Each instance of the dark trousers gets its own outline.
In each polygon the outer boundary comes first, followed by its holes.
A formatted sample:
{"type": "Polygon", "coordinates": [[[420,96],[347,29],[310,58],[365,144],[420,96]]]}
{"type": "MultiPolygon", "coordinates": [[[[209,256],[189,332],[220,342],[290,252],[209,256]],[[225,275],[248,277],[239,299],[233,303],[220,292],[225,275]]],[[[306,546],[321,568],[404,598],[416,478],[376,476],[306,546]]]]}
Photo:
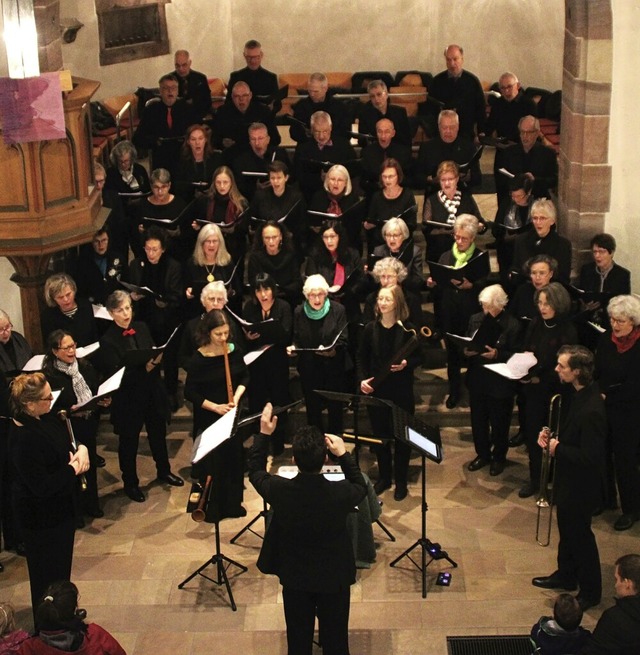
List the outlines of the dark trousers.
{"type": "Polygon", "coordinates": [[[303,390],[307,414],[307,421],[309,425],[315,426],[324,432],[341,435],[343,430],[343,404],[339,402],[335,401],[324,400],[314,391],[312,386],[303,384],[303,390]],[[326,405],[328,412],[328,420],[326,429],[323,422],[322,411],[326,405]]]}
{"type": "Polygon", "coordinates": [[[551,392],[537,384],[525,384],[524,391],[526,402],[525,431],[529,457],[529,468],[531,484],[536,490],[539,486],[540,482],[542,455],[542,450],[537,442],[539,433],[543,426],[547,425],[548,421],[551,392]]]}
{"type": "Polygon", "coordinates": [[[166,441],[166,424],[164,415],[159,413],[156,407],[149,403],[144,410],[132,416],[126,426],[120,429],[119,436],[118,457],[123,480],[125,486],[138,486],[139,480],[137,474],[136,463],[141,427],[146,426],[149,444],[156,467],[158,476],[167,475],[170,471],[166,441]]]}
{"type": "Polygon", "coordinates": [[[34,612],[46,588],[54,582],[62,580],[70,580],[72,564],[75,528],[75,518],[71,516],[53,527],[37,529],[22,527],[22,533],[24,538],[31,593],[32,607],[34,612]]]}
{"type": "Polygon", "coordinates": [[[615,473],[620,500],[621,511],[625,514],[640,514],[640,472],[638,468],[638,459],[640,447],[640,432],[636,421],[620,412],[620,407],[608,408],[607,416],[612,437],[612,443],[615,473]]]}
{"type": "Polygon", "coordinates": [[[461,388],[461,378],[462,356],[459,346],[451,339],[445,336],[445,342],[447,354],[447,373],[449,385],[449,394],[455,396],[459,396],[461,388]]]}
{"type": "Polygon", "coordinates": [[[580,594],[590,600],[599,601],[602,593],[602,582],[599,555],[595,537],[591,528],[591,509],[587,507],[557,505],[557,520],[560,538],[557,559],[559,575],[568,582],[578,582],[580,589],[580,594]]]}
{"type": "Polygon", "coordinates": [[[501,398],[495,398],[479,391],[470,390],[471,424],[476,454],[484,459],[504,462],[508,451],[508,438],[513,408],[513,397],[501,398]]]}
{"type": "Polygon", "coordinates": [[[338,592],[332,593],[318,593],[302,591],[283,587],[283,596],[285,617],[287,628],[288,655],[311,655],[312,649],[315,617],[318,617],[320,635],[323,655],[349,655],[348,638],[348,627],[350,604],[350,587],[346,586],[338,592]]]}

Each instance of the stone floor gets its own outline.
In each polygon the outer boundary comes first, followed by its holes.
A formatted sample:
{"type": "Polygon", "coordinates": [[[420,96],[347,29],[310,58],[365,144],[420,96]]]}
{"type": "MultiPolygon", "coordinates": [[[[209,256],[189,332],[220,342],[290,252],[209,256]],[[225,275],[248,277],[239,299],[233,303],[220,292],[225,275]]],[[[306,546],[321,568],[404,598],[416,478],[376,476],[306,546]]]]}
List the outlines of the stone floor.
{"type": "MultiPolygon", "coordinates": [[[[441,465],[427,464],[427,535],[440,544],[459,565],[454,570],[443,560],[428,566],[428,598],[421,598],[421,575],[406,558],[394,569],[388,564],[420,536],[420,459],[412,460],[410,494],[404,502],[394,503],[391,490],[385,493],[382,520],[398,539],[394,544],[374,525],[379,557],[371,569],[358,571],[358,580],[352,590],[351,653],[361,655],[415,654],[446,655],[446,635],[524,634],[541,614],[551,612],[554,594],[531,587],[530,577],[554,571],[557,536],[554,526],[551,547],[543,548],[534,543],[536,512],[533,499],[519,500],[516,493],[526,474],[526,455],[521,448],[511,452],[506,470],[499,478],[491,478],[486,470],[469,474],[465,466],[474,455],[468,428],[443,430],[444,460],[441,465]],[[433,585],[438,571],[452,571],[452,582],[449,588],[433,585]]],[[[98,471],[105,516],[77,533],[73,573],[89,618],[112,631],[130,655],[286,653],[281,592],[276,578],[258,573],[255,564],[261,540],[250,533],[233,546],[228,541],[249,519],[226,520],[220,525],[223,554],[248,566],[248,572],[231,579],[238,610],[232,612],[224,589],[198,577],[180,591],[178,584],[213,554],[214,538],[212,525],[193,522],[185,511],[188,488],[163,488],[153,482],[153,465],[144,439],[141,446],[140,467],[142,485],[149,498],[144,504],[132,503],[124,496],[117,476],[116,438],[106,432],[98,450],[107,458],[107,467],[98,471]]],[[[601,606],[588,612],[583,624],[592,628],[602,609],[612,604],[614,560],[621,554],[638,550],[638,527],[622,534],[612,531],[613,513],[608,512],[594,520],[603,569],[605,598],[601,606]]],[[[22,625],[30,624],[28,582],[25,561],[12,554],[1,554],[5,571],[0,576],[0,599],[14,602],[22,625]]],[[[174,471],[186,476],[192,441],[186,432],[171,432],[169,442],[174,471]]],[[[258,513],[262,504],[248,483],[245,500],[249,518],[258,513]]],[[[366,448],[360,464],[375,477],[375,464],[366,448]]],[[[275,465],[290,463],[288,448],[275,465]]]]}

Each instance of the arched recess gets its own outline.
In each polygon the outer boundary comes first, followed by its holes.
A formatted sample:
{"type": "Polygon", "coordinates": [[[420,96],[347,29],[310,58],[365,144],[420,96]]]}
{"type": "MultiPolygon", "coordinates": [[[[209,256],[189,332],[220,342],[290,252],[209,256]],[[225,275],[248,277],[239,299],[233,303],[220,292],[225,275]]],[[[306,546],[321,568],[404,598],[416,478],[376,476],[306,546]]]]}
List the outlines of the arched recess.
{"type": "Polygon", "coordinates": [[[604,230],[605,216],[611,205],[611,165],[608,157],[613,63],[613,25],[611,0],[565,0],[565,40],[564,45],[562,126],[559,166],[559,207],[562,220],[562,232],[573,242],[574,264],[581,264],[591,236],[604,230]]]}

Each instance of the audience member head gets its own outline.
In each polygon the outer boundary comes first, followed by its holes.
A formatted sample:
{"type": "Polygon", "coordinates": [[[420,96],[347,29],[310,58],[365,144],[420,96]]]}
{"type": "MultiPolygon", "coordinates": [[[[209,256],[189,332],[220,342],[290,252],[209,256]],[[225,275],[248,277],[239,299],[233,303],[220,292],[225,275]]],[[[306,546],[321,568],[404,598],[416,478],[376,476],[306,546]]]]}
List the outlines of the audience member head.
{"type": "Polygon", "coordinates": [[[517,96],[521,87],[518,79],[514,73],[506,72],[499,77],[499,90],[503,98],[508,102],[513,101],[517,96]]]}
{"type": "Polygon", "coordinates": [[[386,150],[388,148],[396,134],[394,123],[390,120],[386,118],[381,118],[376,124],[376,134],[380,147],[386,150]]]}
{"type": "Polygon", "coordinates": [[[249,85],[245,82],[239,81],[234,84],[231,97],[233,103],[240,113],[244,114],[248,110],[252,97],[252,93],[249,85]]]}
{"type": "Polygon", "coordinates": [[[556,223],[557,214],[555,204],[549,199],[545,198],[541,198],[534,201],[531,207],[531,220],[537,235],[541,238],[546,237],[550,232],[552,228],[556,223]]]}
{"type": "Polygon", "coordinates": [[[133,170],[133,166],[137,161],[137,151],[132,142],[125,140],[117,143],[113,148],[109,156],[110,161],[112,166],[121,172],[128,172],[133,170]]]}
{"type": "Polygon", "coordinates": [[[230,332],[229,319],[224,311],[217,309],[212,309],[198,322],[195,334],[195,339],[198,346],[205,346],[211,344],[221,345],[221,343],[228,341],[230,332]],[[220,329],[226,326],[226,330],[220,329]]]}
{"type": "Polygon", "coordinates": [[[408,274],[406,266],[400,261],[394,257],[385,257],[376,262],[371,273],[376,281],[383,287],[393,286],[397,284],[401,284],[406,278],[408,274]]]}
{"type": "Polygon", "coordinates": [[[367,91],[371,102],[374,107],[383,114],[386,113],[388,104],[388,88],[383,80],[378,79],[376,80],[372,80],[367,86],[367,91]]]}
{"type": "Polygon", "coordinates": [[[595,364],[595,359],[593,354],[587,347],[580,345],[562,345],[558,351],[557,356],[557,365],[555,369],[558,374],[561,381],[565,383],[573,384],[582,387],[588,386],[592,383],[595,364]]]}
{"type": "Polygon", "coordinates": [[[221,266],[225,266],[231,262],[231,257],[226,247],[224,237],[219,226],[214,224],[207,224],[202,227],[198,233],[193,255],[193,261],[198,266],[205,266],[214,263],[221,266]]]}
{"type": "Polygon", "coordinates": [[[200,162],[205,160],[214,153],[211,144],[211,130],[208,125],[195,124],[188,127],[185,135],[185,139],[181,149],[182,158],[187,161],[192,160],[196,162],[200,162]]]}
{"type": "Polygon", "coordinates": [[[265,156],[270,142],[270,138],[267,127],[264,123],[254,122],[248,127],[249,143],[254,153],[261,158],[265,156]]]}
{"type": "Polygon", "coordinates": [[[442,141],[449,144],[454,142],[458,136],[459,130],[459,117],[456,111],[451,109],[444,109],[439,113],[438,120],[438,124],[439,134],[442,141]]]}
{"type": "Polygon", "coordinates": [[[252,39],[246,42],[244,46],[243,55],[247,65],[250,70],[257,70],[261,65],[264,54],[260,42],[252,39]]]}
{"type": "Polygon", "coordinates": [[[573,632],[579,627],[583,616],[583,612],[576,598],[572,595],[568,593],[563,593],[558,595],[554,604],[553,613],[553,617],[558,626],[568,632],[573,632]]]}
{"type": "Polygon", "coordinates": [[[68,629],[78,626],[79,622],[86,617],[86,611],[78,609],[79,592],[75,584],[69,581],[60,581],[52,584],[47,588],[35,610],[35,626],[37,631],[56,631],[68,629]]]}
{"type": "Polygon", "coordinates": [[[176,50],[174,57],[174,66],[176,74],[177,75],[182,78],[186,78],[191,71],[191,66],[192,62],[190,58],[189,52],[186,50],[176,50]]]}
{"type": "Polygon", "coordinates": [[[445,49],[444,53],[447,70],[450,76],[457,77],[462,73],[464,60],[464,52],[462,47],[455,44],[451,44],[445,49]]]}
{"type": "Polygon", "coordinates": [[[310,99],[314,103],[320,103],[325,101],[328,88],[328,79],[323,73],[317,72],[313,72],[309,77],[307,84],[307,88],[310,99]]]}
{"type": "Polygon", "coordinates": [[[324,435],[318,427],[314,426],[303,426],[297,430],[293,437],[292,444],[292,450],[294,461],[301,472],[306,473],[319,473],[326,459],[327,449],[324,435]]]}
{"type": "Polygon", "coordinates": [[[168,107],[172,107],[178,99],[178,90],[179,84],[177,76],[174,74],[168,74],[162,76],[159,81],[159,87],[160,97],[163,103],[168,107]]]}
{"type": "Polygon", "coordinates": [[[48,307],[57,307],[63,312],[68,312],[77,307],[75,297],[77,290],[77,285],[71,276],[65,273],[57,273],[52,275],[46,280],[44,288],[44,298],[48,307]]]}
{"type": "Polygon", "coordinates": [[[615,564],[615,594],[617,598],[638,595],[640,592],[640,555],[636,554],[629,554],[619,557],[615,564]]]}
{"type": "Polygon", "coordinates": [[[317,111],[312,114],[310,120],[310,128],[314,139],[320,147],[327,145],[331,139],[332,131],[332,119],[328,113],[324,111],[317,111]]]}
{"type": "Polygon", "coordinates": [[[604,272],[609,270],[613,265],[613,259],[616,248],[616,243],[615,239],[612,235],[605,233],[601,233],[596,235],[591,239],[590,244],[593,259],[598,269],[604,272]]]}
{"type": "Polygon", "coordinates": [[[222,310],[226,306],[228,299],[227,290],[222,280],[218,280],[206,284],[200,295],[200,302],[207,313],[214,309],[222,310]]]}
{"type": "Polygon", "coordinates": [[[13,325],[9,316],[4,310],[0,309],[0,344],[7,344],[11,338],[12,334],[13,325]]]}
{"type": "Polygon", "coordinates": [[[520,139],[525,152],[529,152],[536,142],[540,133],[540,124],[537,118],[531,115],[526,116],[521,118],[518,124],[520,139]]]}
{"type": "Polygon", "coordinates": [[[349,172],[342,164],[335,164],[326,173],[323,185],[325,190],[332,196],[337,197],[344,195],[351,195],[353,188],[349,172]]]}

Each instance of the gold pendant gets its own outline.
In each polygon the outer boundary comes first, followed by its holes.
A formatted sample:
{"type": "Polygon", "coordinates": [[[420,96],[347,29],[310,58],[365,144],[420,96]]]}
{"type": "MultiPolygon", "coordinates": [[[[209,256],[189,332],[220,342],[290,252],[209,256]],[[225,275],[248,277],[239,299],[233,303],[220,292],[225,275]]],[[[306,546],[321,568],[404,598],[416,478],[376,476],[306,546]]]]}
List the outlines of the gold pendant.
{"type": "Polygon", "coordinates": [[[207,281],[210,283],[214,281],[215,281],[214,275],[210,273],[207,277],[207,281]]]}

